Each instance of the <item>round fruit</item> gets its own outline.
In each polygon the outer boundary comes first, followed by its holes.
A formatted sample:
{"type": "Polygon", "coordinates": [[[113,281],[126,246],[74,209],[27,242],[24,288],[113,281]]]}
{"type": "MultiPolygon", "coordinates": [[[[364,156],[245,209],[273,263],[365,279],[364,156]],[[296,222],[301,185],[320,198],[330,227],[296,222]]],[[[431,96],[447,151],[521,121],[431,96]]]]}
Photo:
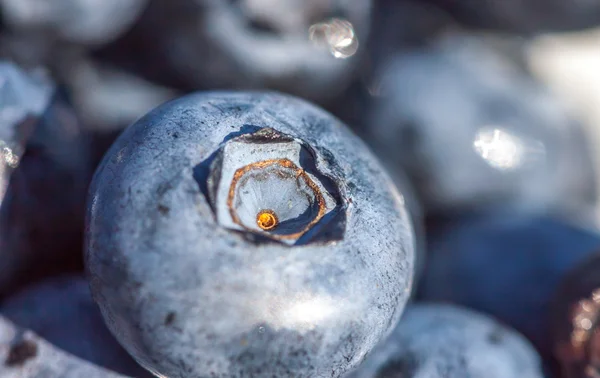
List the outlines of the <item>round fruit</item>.
{"type": "Polygon", "coordinates": [[[90,192],[87,231],[87,266],[94,296],[111,330],[131,354],[150,371],[169,378],[294,376],[299,377],[338,376],[357,365],[378,341],[394,326],[408,298],[413,274],[413,233],[402,199],[389,178],[366,147],[331,115],[301,100],[276,94],[214,92],[190,95],[162,106],[128,128],[112,147],[96,173],[90,192]]]}
{"type": "Polygon", "coordinates": [[[510,378],[514,377],[531,378],[543,378],[541,360],[533,348],[522,336],[491,319],[469,310],[447,305],[421,304],[408,308],[399,324],[390,337],[376,348],[361,367],[346,378],[394,378],[399,377],[456,378],[510,378]]]}

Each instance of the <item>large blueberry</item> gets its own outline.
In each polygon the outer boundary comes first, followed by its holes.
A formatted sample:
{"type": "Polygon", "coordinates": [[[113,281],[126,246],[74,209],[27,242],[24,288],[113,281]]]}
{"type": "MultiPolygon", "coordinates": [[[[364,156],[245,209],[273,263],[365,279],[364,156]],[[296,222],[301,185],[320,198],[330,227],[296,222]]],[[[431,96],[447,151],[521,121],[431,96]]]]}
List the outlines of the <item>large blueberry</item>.
{"type": "Polygon", "coordinates": [[[557,288],[568,272],[600,248],[600,235],[594,231],[571,225],[551,218],[510,215],[490,215],[466,217],[452,220],[452,224],[431,234],[429,241],[428,265],[419,289],[422,299],[457,303],[494,316],[515,328],[533,341],[542,352],[549,353],[551,348],[551,304],[557,288]]]}
{"type": "Polygon", "coordinates": [[[301,100],[279,94],[213,92],[194,94],[163,105],[128,128],[114,144],[97,171],[90,190],[87,226],[87,265],[93,294],[110,328],[123,345],[145,368],[169,378],[219,377],[336,377],[358,364],[369,350],[391,329],[399,317],[410,292],[414,256],[411,225],[399,193],[370,152],[345,126],[327,113],[301,100]]]}
{"type": "Polygon", "coordinates": [[[402,319],[389,338],[378,345],[358,369],[346,377],[349,378],[477,378],[543,378],[540,358],[532,347],[521,335],[489,318],[475,312],[447,305],[420,304],[409,307],[404,314],[402,319]]]}
{"type": "Polygon", "coordinates": [[[93,301],[90,294],[88,282],[79,276],[62,276],[32,286],[6,299],[0,306],[0,313],[16,325],[32,331],[45,340],[63,351],[78,357],[86,361],[110,370],[137,377],[149,377],[149,373],[145,372],[120,346],[106,327],[97,306],[93,301]]]}

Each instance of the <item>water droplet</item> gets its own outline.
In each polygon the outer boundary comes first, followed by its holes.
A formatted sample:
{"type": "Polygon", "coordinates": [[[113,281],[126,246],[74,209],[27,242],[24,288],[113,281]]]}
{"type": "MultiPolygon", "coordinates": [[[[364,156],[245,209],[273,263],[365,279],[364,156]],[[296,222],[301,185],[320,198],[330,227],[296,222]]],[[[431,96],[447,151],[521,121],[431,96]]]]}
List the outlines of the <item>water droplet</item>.
{"type": "Polygon", "coordinates": [[[317,46],[323,46],[329,49],[331,53],[335,58],[342,59],[348,58],[356,54],[359,45],[357,36],[354,31],[353,25],[349,21],[341,19],[333,19],[326,22],[319,23],[312,25],[309,29],[309,39],[317,46]]]}

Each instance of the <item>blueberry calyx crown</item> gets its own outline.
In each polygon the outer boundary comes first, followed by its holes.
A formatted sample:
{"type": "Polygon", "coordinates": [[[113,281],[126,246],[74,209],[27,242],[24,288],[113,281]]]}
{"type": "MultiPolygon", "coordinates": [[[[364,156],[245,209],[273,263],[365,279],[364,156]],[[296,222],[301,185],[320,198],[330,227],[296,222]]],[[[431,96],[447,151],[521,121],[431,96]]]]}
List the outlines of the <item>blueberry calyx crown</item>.
{"type": "Polygon", "coordinates": [[[338,186],[332,178],[326,175],[317,168],[316,151],[303,141],[266,127],[253,132],[227,138],[217,151],[202,164],[209,169],[205,178],[206,196],[215,214],[217,223],[225,228],[244,233],[256,242],[275,241],[288,245],[303,244],[317,240],[330,241],[342,239],[345,226],[344,211],[338,186]]]}

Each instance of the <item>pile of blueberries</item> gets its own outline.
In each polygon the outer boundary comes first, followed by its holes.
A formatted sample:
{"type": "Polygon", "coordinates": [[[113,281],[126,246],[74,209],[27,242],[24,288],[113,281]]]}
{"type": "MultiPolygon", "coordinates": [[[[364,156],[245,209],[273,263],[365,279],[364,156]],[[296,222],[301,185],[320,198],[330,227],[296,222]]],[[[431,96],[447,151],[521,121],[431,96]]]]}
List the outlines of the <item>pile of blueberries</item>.
{"type": "Polygon", "coordinates": [[[600,25],[600,2],[557,0],[0,0],[0,378],[187,378],[232,377],[459,378],[600,378],[600,230],[596,226],[598,183],[584,126],[531,74],[523,52],[528,40],[543,33],[582,30],[600,25]]]}

